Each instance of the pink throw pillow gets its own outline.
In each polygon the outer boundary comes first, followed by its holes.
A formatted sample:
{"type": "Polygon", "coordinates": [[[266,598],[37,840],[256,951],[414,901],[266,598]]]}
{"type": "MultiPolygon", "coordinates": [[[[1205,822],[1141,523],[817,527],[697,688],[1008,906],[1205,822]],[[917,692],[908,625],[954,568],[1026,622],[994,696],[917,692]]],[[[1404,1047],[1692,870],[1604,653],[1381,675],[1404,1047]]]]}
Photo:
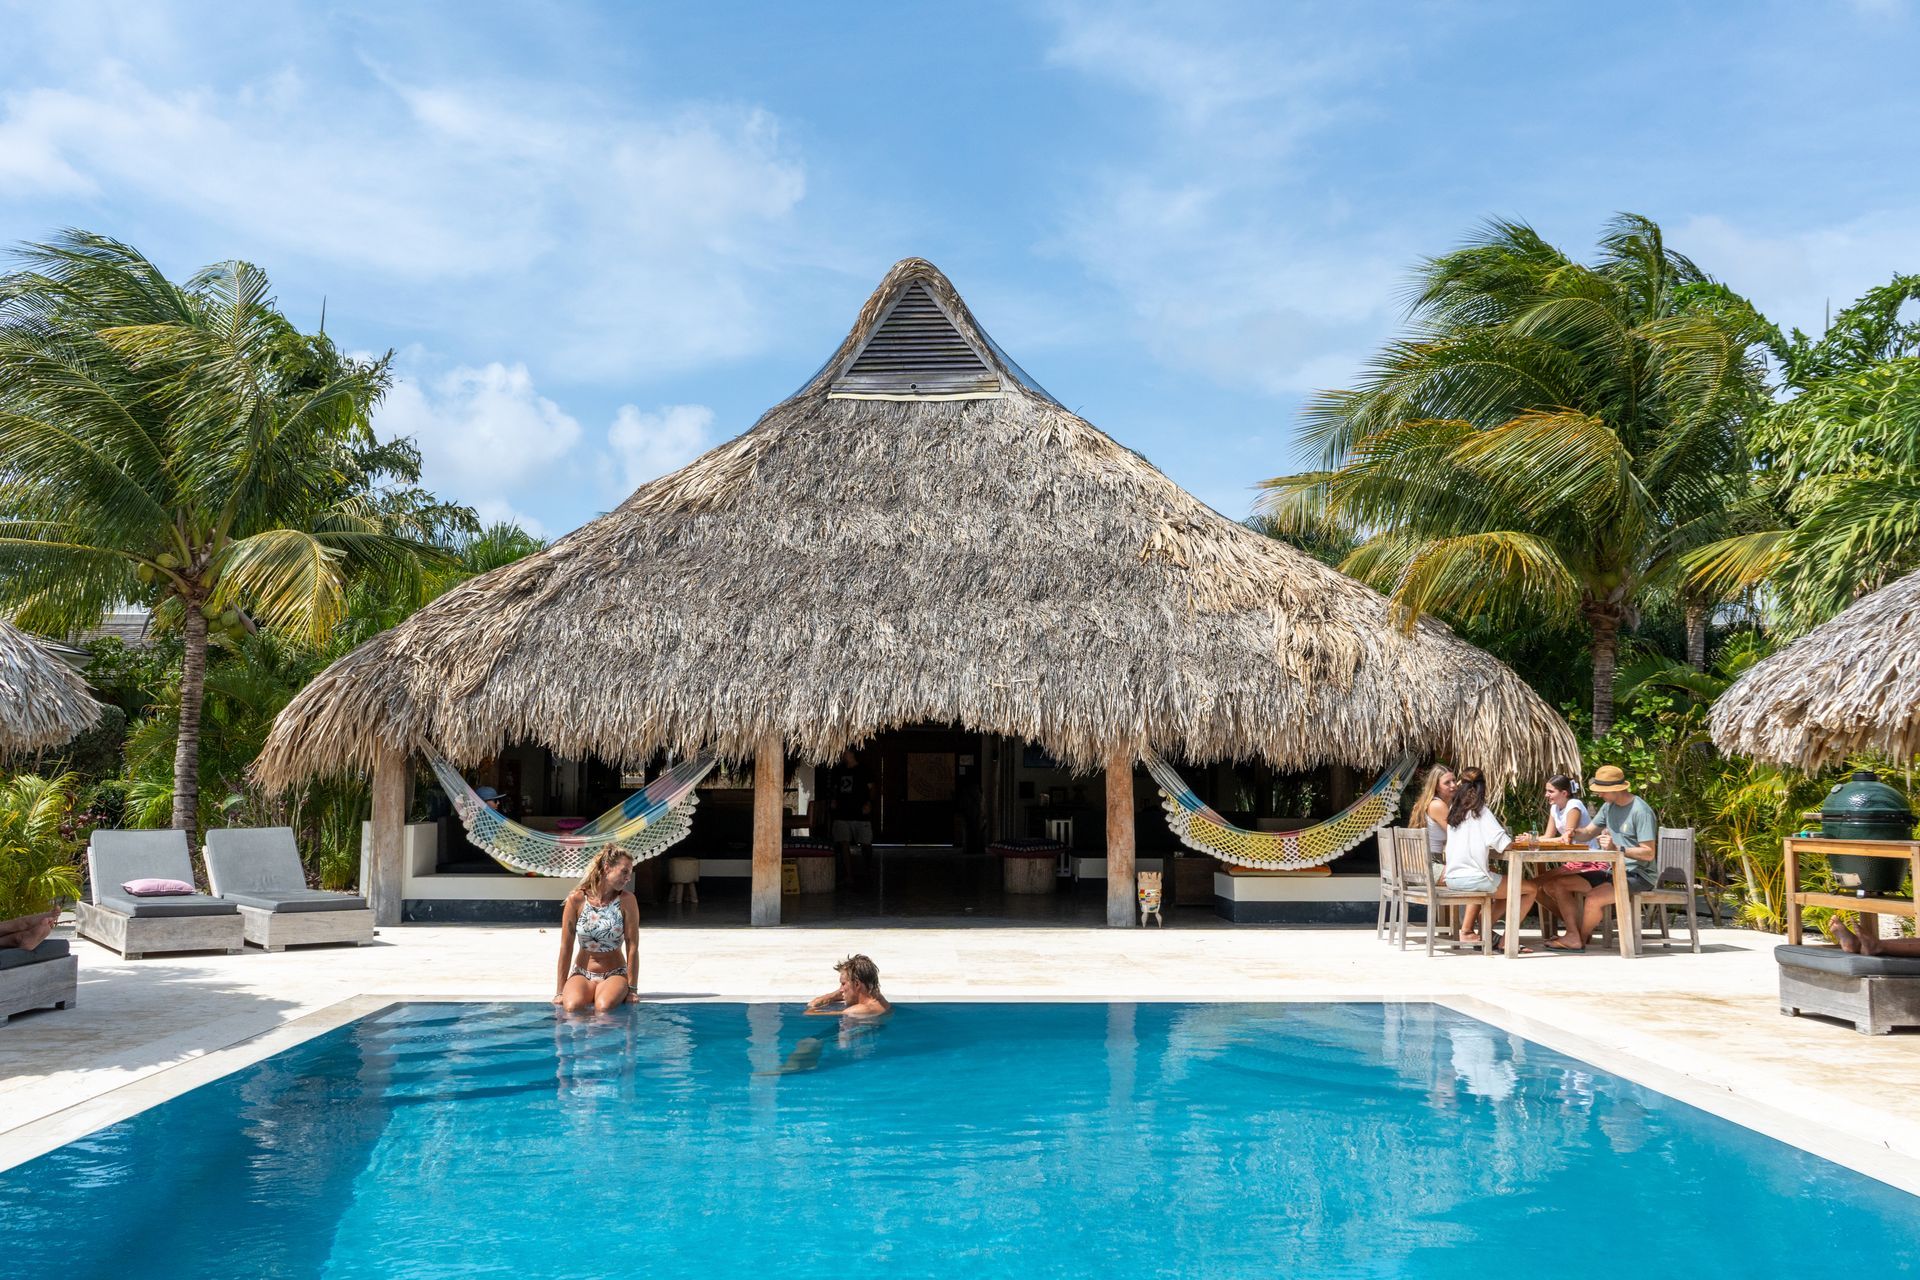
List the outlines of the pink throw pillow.
{"type": "Polygon", "coordinates": [[[141,878],[125,882],[120,886],[123,892],[136,897],[190,895],[195,893],[194,886],[178,880],[162,878],[141,878]]]}

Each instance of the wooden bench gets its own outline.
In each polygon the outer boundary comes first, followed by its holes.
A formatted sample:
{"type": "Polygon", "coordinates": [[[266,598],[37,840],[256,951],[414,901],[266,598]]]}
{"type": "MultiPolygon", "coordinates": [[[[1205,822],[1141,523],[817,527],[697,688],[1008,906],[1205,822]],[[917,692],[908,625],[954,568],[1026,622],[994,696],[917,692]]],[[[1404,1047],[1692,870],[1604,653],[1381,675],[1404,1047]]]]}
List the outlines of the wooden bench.
{"type": "Polygon", "coordinates": [[[0,948],[0,1023],[16,1014],[46,1008],[69,1008],[76,1002],[77,982],[77,957],[71,954],[69,942],[63,938],[49,938],[31,950],[16,947],[0,948]]]}
{"type": "Polygon", "coordinates": [[[1862,1034],[1886,1034],[1899,1027],[1920,1027],[1920,959],[1858,955],[1845,952],[1836,947],[1786,944],[1774,949],[1780,972],[1780,1002],[1782,1013],[1794,1017],[1804,1013],[1832,1017],[1850,1023],[1862,1034]]]}

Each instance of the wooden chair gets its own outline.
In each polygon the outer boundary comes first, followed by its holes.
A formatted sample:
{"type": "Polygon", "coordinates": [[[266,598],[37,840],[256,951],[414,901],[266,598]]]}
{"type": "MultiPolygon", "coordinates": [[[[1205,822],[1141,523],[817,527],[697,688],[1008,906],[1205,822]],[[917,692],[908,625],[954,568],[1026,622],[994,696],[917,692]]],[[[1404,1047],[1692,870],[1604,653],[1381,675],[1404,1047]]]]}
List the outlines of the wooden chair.
{"type": "Polygon", "coordinates": [[[1394,830],[1391,826],[1381,828],[1375,833],[1379,852],[1380,878],[1380,898],[1376,924],[1376,938],[1390,938],[1397,937],[1399,925],[1405,913],[1404,883],[1400,873],[1399,863],[1394,852],[1394,830]]]}
{"type": "Polygon", "coordinates": [[[1685,913],[1693,953],[1701,950],[1697,919],[1697,889],[1695,833],[1692,829],[1662,828],[1658,832],[1655,889],[1633,895],[1637,914],[1652,910],[1663,945],[1670,949],[1672,945],[1668,917],[1669,907],[1680,907],[1685,913]]]}
{"type": "MultiPolygon", "coordinates": [[[[1402,916],[1399,938],[1400,949],[1405,950],[1409,927],[1407,920],[1411,905],[1423,905],[1426,917],[1425,940],[1427,956],[1434,955],[1435,917],[1439,911],[1448,907],[1481,906],[1485,917],[1481,931],[1481,949],[1485,955],[1492,955],[1493,913],[1498,895],[1488,892],[1472,892],[1450,889],[1436,883],[1434,866],[1427,848],[1425,831],[1413,828],[1395,828],[1393,832],[1393,844],[1398,865],[1397,872],[1403,885],[1402,916]]],[[[1459,946],[1457,939],[1449,944],[1459,946]]]]}
{"type": "MultiPolygon", "coordinates": [[[[1644,890],[1630,890],[1635,924],[1644,940],[1648,921],[1646,914],[1650,908],[1662,945],[1670,949],[1672,945],[1666,908],[1678,907],[1685,911],[1693,953],[1700,951],[1697,917],[1697,882],[1694,829],[1662,828],[1657,833],[1654,888],[1644,890]]],[[[1610,903],[1596,933],[1605,942],[1613,942],[1617,913],[1610,903]]]]}

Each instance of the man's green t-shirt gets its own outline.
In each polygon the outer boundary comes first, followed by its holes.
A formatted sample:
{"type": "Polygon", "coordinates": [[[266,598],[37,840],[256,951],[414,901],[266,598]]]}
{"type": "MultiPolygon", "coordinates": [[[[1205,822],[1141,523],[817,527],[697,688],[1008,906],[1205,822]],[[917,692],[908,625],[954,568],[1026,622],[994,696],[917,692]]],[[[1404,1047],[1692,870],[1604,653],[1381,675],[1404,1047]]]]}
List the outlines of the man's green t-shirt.
{"type": "MultiPolygon", "coordinates": [[[[1625,850],[1643,844],[1657,848],[1658,826],[1656,815],[1644,799],[1636,795],[1628,805],[1622,806],[1606,800],[1599,803],[1601,823],[1612,833],[1615,848],[1625,850]]],[[[1627,858],[1627,870],[1632,873],[1654,865],[1654,860],[1627,858]]]]}

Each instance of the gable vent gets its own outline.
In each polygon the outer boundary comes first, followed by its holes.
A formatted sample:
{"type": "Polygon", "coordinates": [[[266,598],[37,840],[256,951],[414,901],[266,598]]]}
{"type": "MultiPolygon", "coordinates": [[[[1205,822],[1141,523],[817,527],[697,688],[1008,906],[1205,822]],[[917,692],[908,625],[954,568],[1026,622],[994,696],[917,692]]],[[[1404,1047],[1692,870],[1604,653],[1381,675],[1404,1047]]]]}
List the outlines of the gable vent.
{"type": "Polygon", "coordinates": [[[895,398],[992,396],[1001,392],[1000,380],[975,348],[964,338],[923,284],[916,282],[905,288],[882,322],[829,390],[834,396],[895,398]]]}

